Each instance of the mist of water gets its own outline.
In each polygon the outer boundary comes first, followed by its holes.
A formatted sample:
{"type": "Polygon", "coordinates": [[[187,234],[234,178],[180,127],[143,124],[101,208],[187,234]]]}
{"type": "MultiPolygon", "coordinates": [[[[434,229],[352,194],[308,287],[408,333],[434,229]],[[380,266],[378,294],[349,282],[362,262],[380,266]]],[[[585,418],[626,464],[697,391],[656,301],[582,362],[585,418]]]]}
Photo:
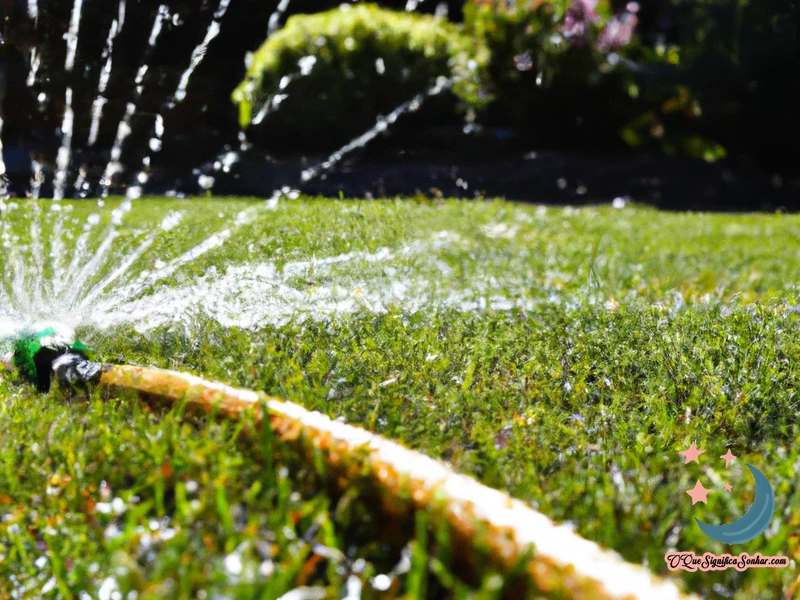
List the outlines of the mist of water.
{"type": "MultiPolygon", "coordinates": [[[[140,123],[140,104],[147,85],[156,77],[149,77],[166,24],[171,29],[182,25],[180,14],[172,14],[167,4],[161,4],[154,13],[146,44],[135,75],[130,97],[126,101],[109,149],[98,148],[110,82],[115,69],[116,57],[127,49],[117,43],[126,23],[127,0],[117,0],[115,16],[109,26],[98,62],[95,93],[88,117],[90,124],[85,146],[106,154],[107,162],[99,175],[87,161],[96,160],[84,157],[78,166],[73,162],[76,123],[81,122],[82,115],[75,115],[75,90],[72,83],[65,86],[59,130],[60,143],[53,168],[53,197],[58,200],[68,197],[85,198],[94,193],[105,199],[112,189],[127,188],[127,198],[134,200],[146,192],[151,177],[156,156],[164,146],[169,114],[189,96],[192,77],[207,55],[210,47],[225,25],[225,18],[234,0],[219,0],[203,37],[187,57],[186,66],[178,78],[174,91],[165,98],[162,107],[152,115],[152,124],[140,162],[132,171],[123,159],[135,123],[140,123]]],[[[350,152],[365,145],[387,129],[402,115],[417,110],[427,96],[439,93],[453,83],[442,76],[428,91],[417,95],[387,114],[377,118],[374,126],[339,149],[319,164],[305,169],[301,175],[301,181],[308,181],[334,167],[350,152]]],[[[91,58],[81,53],[81,37],[96,33],[83,30],[84,0],[74,0],[64,34],[66,48],[63,70],[66,75],[75,72],[79,62],[91,58]]],[[[285,77],[259,109],[253,120],[253,126],[261,125],[267,115],[279,109],[281,102],[287,98],[292,82],[313,72],[314,56],[309,56],[300,61],[297,73],[285,77]]],[[[37,46],[30,50],[28,75],[25,83],[34,92],[41,107],[52,100],[48,84],[50,77],[41,77],[40,72],[55,69],[55,65],[43,65],[44,52],[37,46]]],[[[48,179],[47,162],[36,153],[31,160],[30,198],[38,198],[48,179]]],[[[267,20],[266,32],[268,36],[279,30],[290,5],[290,0],[280,0],[267,20]]],[[[196,168],[198,188],[211,191],[215,184],[215,177],[196,168]]],[[[34,0],[28,0],[28,14],[34,23],[38,23],[40,5],[34,0]]],[[[2,121],[0,116],[0,176],[7,170],[3,161],[2,121]]],[[[245,132],[240,132],[241,150],[249,150],[245,132]]],[[[416,10],[418,2],[411,0],[405,9],[416,10]]],[[[376,69],[383,74],[382,60],[378,59],[376,69]]]]}
{"type": "Polygon", "coordinates": [[[113,55],[114,43],[125,21],[126,1],[120,0],[118,14],[118,18],[113,20],[106,41],[101,58],[103,65],[99,78],[96,98],[92,106],[92,119],[89,137],[87,143],[89,147],[93,147],[97,140],[104,107],[107,102],[105,95],[110,78],[113,66],[113,55]]]}
{"type": "Polygon", "coordinates": [[[118,221],[120,206],[109,203],[78,219],[74,203],[40,202],[41,211],[30,226],[37,229],[28,233],[18,217],[23,208],[16,203],[0,203],[0,262],[16,266],[0,275],[0,337],[37,323],[57,321],[71,327],[90,326],[101,330],[127,324],[141,331],[163,326],[183,328],[206,318],[226,326],[254,329],[309,319],[321,322],[337,316],[384,312],[398,308],[407,313],[453,309],[466,312],[520,308],[532,311],[539,302],[554,302],[548,298],[532,299],[526,273],[504,268],[505,256],[490,253],[470,263],[476,272],[467,278],[453,276],[452,257],[454,252],[472,256],[485,244],[484,236],[508,238],[518,235],[518,225],[502,223],[485,225],[475,239],[447,231],[415,233],[371,251],[358,249],[328,255],[298,251],[294,257],[247,252],[240,259],[215,260],[214,254],[240,238],[242,228],[258,220],[271,219],[280,206],[277,198],[219,215],[209,234],[198,243],[185,242],[197,228],[197,218],[180,209],[152,217],[138,230],[118,228],[107,252],[97,252],[107,239],[102,227],[118,221]],[[205,258],[204,269],[197,269],[197,263],[205,258]]]}
{"type": "Polygon", "coordinates": [[[120,161],[124,142],[132,132],[131,121],[137,110],[137,104],[141,98],[144,89],[143,82],[149,68],[149,64],[165,22],[169,17],[169,11],[167,5],[161,5],[154,19],[144,56],[136,75],[133,97],[127,104],[125,112],[118,126],[116,136],[111,151],[110,159],[105,169],[100,182],[100,196],[107,196],[109,187],[113,184],[113,178],[118,174],[124,172],[124,168],[120,161]]]}
{"type": "MultiPolygon", "coordinates": [[[[209,45],[219,34],[221,27],[221,21],[227,12],[232,0],[220,0],[218,7],[214,13],[213,18],[202,41],[196,46],[192,52],[189,65],[181,75],[176,89],[166,107],[165,112],[173,109],[186,98],[191,76],[206,57],[209,45]]],[[[147,183],[149,179],[148,171],[153,160],[152,155],[162,150],[165,127],[163,113],[155,115],[153,127],[149,141],[149,153],[144,156],[140,169],[136,176],[135,184],[129,188],[128,197],[135,198],[141,195],[143,185],[147,183]]]]}
{"type": "Polygon", "coordinates": [[[418,94],[411,99],[405,102],[386,115],[378,117],[374,126],[359,136],[355,138],[329,156],[328,159],[317,165],[304,170],[301,175],[302,181],[308,181],[336,165],[347,154],[356,149],[363,147],[383,132],[401,116],[419,109],[426,97],[436,95],[451,87],[453,82],[451,79],[441,76],[426,92],[418,94]]]}
{"type": "MultiPolygon", "coordinates": [[[[7,168],[3,160],[3,120],[0,114],[0,263],[6,267],[0,278],[0,330],[44,320],[57,320],[74,326],[84,324],[106,325],[125,321],[122,314],[141,315],[148,310],[159,313],[158,299],[148,300],[153,289],[171,282],[181,270],[230,241],[266,205],[260,205],[221,220],[218,228],[199,243],[176,254],[159,258],[151,271],[143,268],[159,238],[178,226],[185,215],[173,212],[147,230],[131,232],[123,225],[149,181],[153,160],[163,147],[167,115],[189,96],[192,77],[207,55],[210,46],[219,35],[232,0],[220,0],[201,41],[194,47],[171,95],[165,99],[162,108],[154,114],[144,157],[128,184],[126,198],[109,208],[101,198],[95,211],[79,221],[73,215],[73,204],[59,202],[70,195],[84,198],[96,189],[102,199],[121,182],[127,170],[122,157],[132,130],[165,26],[179,26],[180,19],[163,3],[155,12],[133,84],[108,154],[108,160],[95,187],[90,168],[85,162],[76,169],[73,163],[76,116],[74,84],[66,84],[59,130],[60,142],[55,161],[52,203],[37,200],[48,178],[44,160],[31,156],[30,202],[9,200],[2,180],[7,168]],[[23,215],[28,226],[21,229],[18,223],[23,215]]],[[[102,47],[86,146],[97,147],[117,54],[125,49],[117,43],[126,26],[127,0],[119,0],[102,47]]],[[[441,76],[431,88],[417,95],[384,116],[378,117],[374,126],[336,151],[325,161],[302,172],[302,181],[310,180],[335,166],[348,153],[367,144],[403,116],[418,109],[425,99],[450,87],[453,81],[441,76]]],[[[66,48],[63,70],[68,75],[80,69],[82,36],[90,34],[82,28],[85,0],[74,0],[64,37],[66,48]]],[[[43,64],[45,53],[35,46],[30,52],[26,83],[42,107],[50,101],[45,74],[55,66],[43,64]]],[[[258,124],[286,98],[292,82],[313,72],[315,58],[311,55],[299,61],[297,73],[284,78],[256,115],[254,124],[258,124]]],[[[278,30],[291,0],[281,0],[267,21],[268,36],[278,30]]],[[[228,151],[217,160],[218,168],[226,172],[239,160],[238,152],[228,151]]],[[[197,184],[204,189],[213,189],[214,177],[200,173],[197,184]]],[[[39,20],[38,3],[28,0],[28,14],[35,23],[39,20]]],[[[273,208],[281,192],[276,192],[266,206],[273,208]]],[[[302,265],[287,266],[286,274],[302,265]]],[[[248,147],[243,132],[242,147],[248,147]]]]}
{"type": "Polygon", "coordinates": [[[108,326],[107,314],[115,312],[120,323],[119,311],[132,302],[143,302],[154,285],[169,283],[179,270],[224,245],[263,210],[275,207],[274,203],[259,203],[235,214],[220,214],[218,225],[204,240],[176,253],[171,247],[179,247],[183,234],[175,234],[169,250],[159,250],[153,262],[153,245],[181,224],[185,216],[184,212],[172,211],[146,229],[122,233],[122,218],[132,205],[127,200],[114,207],[100,201],[96,211],[81,219],[74,218],[75,206],[71,203],[35,201],[26,227],[20,216],[31,209],[17,203],[0,200],[0,263],[9,266],[0,276],[0,323],[3,331],[18,330],[42,321],[65,323],[73,328],[82,325],[108,326]],[[155,268],[148,269],[147,264],[154,264],[155,268]]]}
{"type": "Polygon", "coordinates": [[[0,117],[0,199],[6,196],[6,191],[5,179],[6,171],[6,167],[5,163],[3,159],[3,152],[2,135],[4,122],[1,114],[0,117]]]}

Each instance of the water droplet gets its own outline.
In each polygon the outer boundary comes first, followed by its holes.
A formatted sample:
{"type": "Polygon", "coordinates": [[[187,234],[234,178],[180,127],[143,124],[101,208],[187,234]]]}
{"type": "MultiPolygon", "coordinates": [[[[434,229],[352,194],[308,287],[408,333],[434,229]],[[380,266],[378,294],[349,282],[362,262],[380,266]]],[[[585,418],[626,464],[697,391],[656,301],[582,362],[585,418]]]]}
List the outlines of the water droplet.
{"type": "Polygon", "coordinates": [[[533,66],[533,62],[530,53],[526,51],[522,53],[517,55],[513,58],[515,66],[519,71],[527,71],[531,70],[533,66]]]}
{"type": "Polygon", "coordinates": [[[227,556],[224,561],[225,568],[229,575],[236,576],[241,575],[243,568],[241,557],[238,553],[232,553],[227,556]]]}
{"type": "Polygon", "coordinates": [[[259,570],[260,574],[265,577],[268,578],[272,576],[275,570],[274,564],[272,560],[268,559],[260,564],[259,570]]]}
{"type": "Polygon", "coordinates": [[[198,184],[202,189],[207,191],[212,189],[215,183],[215,178],[212,176],[203,174],[198,177],[198,184]]]}
{"type": "Polygon", "coordinates": [[[302,76],[307,76],[311,71],[317,61],[316,56],[308,55],[298,60],[298,64],[302,76]]]}
{"type": "Polygon", "coordinates": [[[372,587],[373,587],[380,592],[384,592],[390,588],[392,584],[392,578],[382,573],[380,575],[376,575],[372,582],[372,587]]]}
{"type": "Polygon", "coordinates": [[[121,600],[122,596],[119,590],[117,582],[113,577],[107,577],[102,583],[98,591],[98,600],[121,600]]]}

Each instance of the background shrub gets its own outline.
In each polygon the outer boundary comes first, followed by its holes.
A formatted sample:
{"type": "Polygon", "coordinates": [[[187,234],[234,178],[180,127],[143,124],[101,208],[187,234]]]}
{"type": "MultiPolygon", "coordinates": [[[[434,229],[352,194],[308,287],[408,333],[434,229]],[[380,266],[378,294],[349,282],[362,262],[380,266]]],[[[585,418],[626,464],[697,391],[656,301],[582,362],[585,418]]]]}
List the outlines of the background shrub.
{"type": "Polygon", "coordinates": [[[662,137],[662,150],[682,152],[713,159],[715,152],[697,140],[713,140],[740,164],[798,173],[800,143],[795,133],[800,127],[796,106],[800,100],[800,48],[798,44],[798,24],[800,5],[792,0],[709,0],[701,3],[682,0],[661,0],[653,3],[658,6],[657,15],[640,34],[647,43],[641,44],[630,68],[648,109],[624,131],[630,143],[647,147],[654,137],[662,137]]]}
{"type": "Polygon", "coordinates": [[[486,42],[490,53],[487,87],[493,101],[481,120],[488,125],[510,128],[524,143],[551,147],[580,148],[620,146],[618,129],[636,114],[634,104],[627,93],[627,73],[620,63],[618,52],[631,45],[637,17],[627,12],[615,14],[608,2],[585,0],[566,2],[562,0],[509,3],[504,0],[470,0],[464,8],[464,26],[467,33],[486,42]]]}
{"type": "Polygon", "coordinates": [[[267,147],[279,142],[281,148],[291,147],[308,148],[333,147],[369,128],[379,115],[387,113],[432,86],[439,76],[453,77],[455,91],[466,98],[477,99],[481,65],[487,60],[479,44],[443,18],[386,10],[373,5],[344,6],[314,15],[297,15],[290,18],[284,29],[274,34],[252,55],[246,78],[234,93],[234,101],[239,104],[241,125],[251,127],[251,138],[267,147]],[[280,109],[258,122],[257,115],[265,103],[277,101],[280,109]]]}
{"type": "Polygon", "coordinates": [[[519,147],[553,148],[571,152],[606,152],[633,148],[643,152],[686,155],[711,162],[728,156],[737,164],[798,174],[800,161],[800,119],[795,108],[800,98],[800,50],[797,45],[799,5],[791,0],[710,0],[700,3],[683,0],[656,0],[646,3],[598,0],[534,0],[512,3],[505,0],[467,0],[461,25],[439,18],[360,5],[289,18],[286,28],[270,37],[252,57],[247,77],[234,94],[244,125],[251,125],[251,139],[268,148],[318,150],[337,146],[372,126],[376,119],[430,86],[439,75],[453,77],[456,101],[427,107],[425,117],[399,124],[400,131],[446,123],[457,126],[466,106],[468,119],[499,130],[519,147]],[[282,100],[279,110],[255,127],[252,116],[270,99],[282,100]]]}

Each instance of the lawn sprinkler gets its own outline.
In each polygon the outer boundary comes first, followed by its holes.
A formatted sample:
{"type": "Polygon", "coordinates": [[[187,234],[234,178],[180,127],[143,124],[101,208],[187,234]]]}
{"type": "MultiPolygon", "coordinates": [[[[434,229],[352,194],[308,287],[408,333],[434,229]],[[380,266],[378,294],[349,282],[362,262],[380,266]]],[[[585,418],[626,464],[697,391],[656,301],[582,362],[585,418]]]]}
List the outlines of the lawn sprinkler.
{"type": "Polygon", "coordinates": [[[72,329],[62,324],[42,324],[19,331],[15,335],[0,341],[1,362],[6,369],[17,372],[25,380],[36,387],[42,393],[49,392],[53,375],[61,385],[70,387],[99,381],[102,364],[91,361],[92,353],[87,345],[76,339],[72,329]]]}

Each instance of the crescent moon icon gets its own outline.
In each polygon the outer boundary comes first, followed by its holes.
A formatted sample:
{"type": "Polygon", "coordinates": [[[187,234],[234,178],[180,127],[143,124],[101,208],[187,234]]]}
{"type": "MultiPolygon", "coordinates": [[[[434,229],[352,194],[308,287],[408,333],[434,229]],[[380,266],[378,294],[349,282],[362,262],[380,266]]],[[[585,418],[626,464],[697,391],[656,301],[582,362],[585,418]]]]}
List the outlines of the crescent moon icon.
{"type": "Polygon", "coordinates": [[[733,544],[743,543],[753,539],[765,531],[772,519],[775,509],[775,495],[771,485],[763,473],[757,468],[747,463],[747,466],[756,482],[756,490],[753,503],[746,513],[733,522],[721,525],[710,525],[697,518],[695,520],[704,533],[713,539],[722,543],[733,544]]]}

